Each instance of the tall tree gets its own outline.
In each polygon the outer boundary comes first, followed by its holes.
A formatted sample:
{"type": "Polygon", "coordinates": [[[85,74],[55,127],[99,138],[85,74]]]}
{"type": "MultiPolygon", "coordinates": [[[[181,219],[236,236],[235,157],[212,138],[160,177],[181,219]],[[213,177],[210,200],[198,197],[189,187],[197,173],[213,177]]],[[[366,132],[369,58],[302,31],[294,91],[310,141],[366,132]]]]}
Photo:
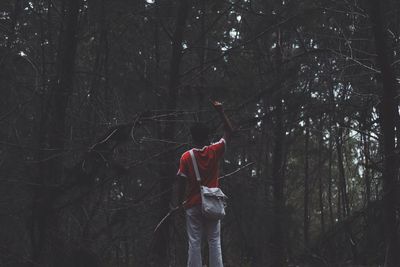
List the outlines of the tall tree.
{"type": "Polygon", "coordinates": [[[380,76],[379,80],[382,84],[382,91],[380,94],[381,102],[379,106],[383,141],[383,198],[384,206],[383,213],[384,217],[386,249],[386,262],[387,266],[399,266],[397,219],[396,216],[396,203],[398,175],[398,157],[396,151],[396,127],[396,120],[398,120],[398,104],[396,99],[397,93],[397,84],[391,61],[392,50],[388,44],[382,2],[377,0],[370,0],[370,7],[369,12],[372,25],[375,44],[375,48],[377,56],[376,60],[380,70],[380,76]]]}
{"type": "Polygon", "coordinates": [[[59,49],[57,59],[57,74],[53,82],[53,86],[48,99],[47,108],[42,115],[42,121],[39,136],[39,140],[40,148],[38,157],[39,165],[38,173],[35,182],[40,185],[35,191],[34,202],[32,213],[31,238],[32,250],[32,262],[40,264],[49,265],[60,256],[59,248],[62,248],[62,237],[59,236],[58,230],[59,224],[57,212],[53,210],[54,206],[54,202],[57,196],[56,186],[62,183],[63,169],[63,163],[62,158],[66,137],[66,115],[68,103],[73,90],[74,69],[78,41],[77,37],[78,31],[78,20],[81,4],[81,0],[63,1],[63,25],[59,39],[59,49]],[[53,257],[48,254],[51,250],[53,257]]]}
{"type": "MultiPolygon", "coordinates": [[[[284,154],[283,149],[285,132],[284,127],[283,108],[284,110],[283,101],[283,83],[279,83],[276,89],[274,103],[274,118],[275,122],[274,127],[274,143],[272,165],[273,193],[273,230],[271,243],[272,259],[272,266],[286,266],[285,259],[284,232],[283,230],[285,202],[284,197],[284,154]]],[[[282,39],[280,28],[277,32],[277,44],[274,52],[275,66],[278,82],[280,80],[283,74],[282,57],[282,39]]]]}
{"type": "MultiPolygon", "coordinates": [[[[166,107],[169,112],[175,111],[177,107],[179,91],[181,90],[180,77],[180,70],[182,59],[182,46],[184,38],[184,32],[190,8],[190,1],[182,0],[179,3],[179,7],[176,15],[175,30],[172,39],[172,50],[170,62],[170,69],[168,87],[168,93],[166,99],[166,107]]],[[[157,252],[156,262],[157,266],[169,266],[169,260],[168,255],[170,234],[169,223],[167,222],[159,231],[157,243],[157,252]]],[[[174,150],[165,157],[165,166],[162,166],[161,174],[162,176],[162,181],[160,184],[160,191],[162,192],[172,187],[176,171],[176,154],[174,150]]],[[[166,140],[173,140],[175,134],[176,126],[174,120],[174,116],[170,116],[171,120],[166,122],[162,136],[162,138],[166,140]]],[[[170,200],[170,195],[165,195],[162,199],[161,203],[162,207],[161,210],[162,214],[168,212],[170,200]]]]}
{"type": "Polygon", "coordinates": [[[304,154],[304,158],[305,156],[304,163],[304,220],[303,224],[304,246],[306,251],[308,250],[309,246],[309,238],[310,218],[310,210],[309,206],[310,202],[310,188],[309,165],[309,143],[310,135],[309,131],[310,124],[309,119],[307,116],[305,119],[305,129],[304,154]]]}

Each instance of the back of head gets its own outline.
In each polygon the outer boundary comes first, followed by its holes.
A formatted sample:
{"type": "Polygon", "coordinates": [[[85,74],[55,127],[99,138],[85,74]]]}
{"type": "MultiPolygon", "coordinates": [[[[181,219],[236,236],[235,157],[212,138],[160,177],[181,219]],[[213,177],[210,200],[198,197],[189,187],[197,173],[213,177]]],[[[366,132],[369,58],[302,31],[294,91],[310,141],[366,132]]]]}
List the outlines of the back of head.
{"type": "Polygon", "coordinates": [[[196,144],[204,144],[208,142],[209,134],[210,131],[207,125],[203,123],[197,122],[198,123],[194,123],[190,128],[190,130],[193,142],[196,144]]]}

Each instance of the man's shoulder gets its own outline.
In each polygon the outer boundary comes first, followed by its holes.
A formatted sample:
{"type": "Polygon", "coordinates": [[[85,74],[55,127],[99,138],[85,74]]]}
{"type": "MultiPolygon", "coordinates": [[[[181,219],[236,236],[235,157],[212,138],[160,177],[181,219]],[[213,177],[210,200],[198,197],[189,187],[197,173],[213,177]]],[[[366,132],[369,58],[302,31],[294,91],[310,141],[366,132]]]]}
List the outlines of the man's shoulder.
{"type": "Polygon", "coordinates": [[[210,148],[213,150],[218,150],[222,149],[224,152],[226,149],[226,141],[223,137],[221,138],[220,139],[220,140],[216,142],[211,144],[209,147],[210,148]]]}
{"type": "Polygon", "coordinates": [[[190,150],[188,150],[184,152],[181,157],[181,160],[185,160],[189,158],[190,156],[190,150]]]}
{"type": "Polygon", "coordinates": [[[224,137],[221,137],[217,142],[211,143],[211,147],[213,145],[223,144],[226,145],[226,139],[225,141],[224,137]]]}

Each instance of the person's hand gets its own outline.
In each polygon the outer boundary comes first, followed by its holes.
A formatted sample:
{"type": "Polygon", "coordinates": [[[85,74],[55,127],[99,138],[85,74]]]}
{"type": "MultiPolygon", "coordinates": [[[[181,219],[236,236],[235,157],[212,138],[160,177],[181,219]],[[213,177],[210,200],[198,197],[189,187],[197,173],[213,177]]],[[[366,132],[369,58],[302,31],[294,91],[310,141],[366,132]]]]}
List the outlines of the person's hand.
{"type": "Polygon", "coordinates": [[[219,113],[222,113],[223,111],[223,106],[221,102],[215,101],[210,99],[210,101],[215,110],[219,113]]]}
{"type": "Polygon", "coordinates": [[[179,204],[169,203],[169,208],[170,212],[173,212],[182,208],[184,204],[182,203],[183,204],[179,204]]]}

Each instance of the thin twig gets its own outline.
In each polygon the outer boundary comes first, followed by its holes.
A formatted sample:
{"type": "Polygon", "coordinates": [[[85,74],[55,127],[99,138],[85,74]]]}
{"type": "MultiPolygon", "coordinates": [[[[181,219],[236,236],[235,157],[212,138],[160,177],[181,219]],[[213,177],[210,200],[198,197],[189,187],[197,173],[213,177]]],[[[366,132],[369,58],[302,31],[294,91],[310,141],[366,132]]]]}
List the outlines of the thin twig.
{"type": "Polygon", "coordinates": [[[218,180],[231,176],[235,174],[243,169],[248,167],[254,164],[254,162],[251,162],[239,168],[232,172],[222,176],[218,178],[218,180]]]}

